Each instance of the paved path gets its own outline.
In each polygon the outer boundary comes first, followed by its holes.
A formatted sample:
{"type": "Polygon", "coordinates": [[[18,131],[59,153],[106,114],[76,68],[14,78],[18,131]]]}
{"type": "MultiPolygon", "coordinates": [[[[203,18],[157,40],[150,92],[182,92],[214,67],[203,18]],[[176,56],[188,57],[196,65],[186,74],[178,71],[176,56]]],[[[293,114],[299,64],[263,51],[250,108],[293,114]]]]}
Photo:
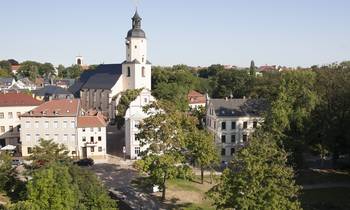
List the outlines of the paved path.
{"type": "Polygon", "coordinates": [[[124,160],[119,160],[120,165],[115,163],[118,162],[114,159],[111,161],[114,163],[97,163],[89,169],[93,170],[97,174],[107,187],[112,192],[118,197],[125,201],[131,208],[136,209],[145,209],[154,210],[159,209],[160,203],[153,197],[147,194],[142,192],[132,185],[131,181],[138,177],[139,177],[138,172],[133,169],[128,161],[124,162],[124,160]]]}

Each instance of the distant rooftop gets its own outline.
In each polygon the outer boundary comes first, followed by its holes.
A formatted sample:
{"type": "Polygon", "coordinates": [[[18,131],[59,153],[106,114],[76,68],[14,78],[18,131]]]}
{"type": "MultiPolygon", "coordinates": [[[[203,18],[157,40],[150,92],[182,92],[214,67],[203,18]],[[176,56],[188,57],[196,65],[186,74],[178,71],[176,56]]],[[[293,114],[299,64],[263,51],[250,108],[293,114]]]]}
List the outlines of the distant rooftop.
{"type": "Polygon", "coordinates": [[[78,99],[60,99],[58,100],[53,100],[46,102],[42,104],[36,108],[22,115],[24,117],[43,117],[41,116],[50,117],[61,117],[78,116],[80,109],[80,100],[78,99]]]}
{"type": "Polygon", "coordinates": [[[216,115],[219,116],[225,116],[229,117],[238,116],[260,116],[267,108],[267,104],[266,100],[262,99],[210,99],[209,102],[209,106],[213,107],[216,115]]]}
{"type": "Polygon", "coordinates": [[[15,106],[36,106],[42,104],[42,102],[33,98],[32,96],[24,93],[4,93],[6,94],[0,93],[0,107],[15,106]]]}

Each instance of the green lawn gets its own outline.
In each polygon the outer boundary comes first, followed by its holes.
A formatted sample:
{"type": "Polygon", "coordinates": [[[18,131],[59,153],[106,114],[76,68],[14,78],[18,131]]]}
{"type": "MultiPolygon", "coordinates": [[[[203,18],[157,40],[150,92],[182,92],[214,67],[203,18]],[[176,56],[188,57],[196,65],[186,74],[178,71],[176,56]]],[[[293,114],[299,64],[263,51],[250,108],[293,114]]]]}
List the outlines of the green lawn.
{"type": "Polygon", "coordinates": [[[302,207],[303,205],[304,210],[349,210],[350,208],[350,188],[327,188],[325,189],[324,189],[303,190],[301,197],[302,207]]]}

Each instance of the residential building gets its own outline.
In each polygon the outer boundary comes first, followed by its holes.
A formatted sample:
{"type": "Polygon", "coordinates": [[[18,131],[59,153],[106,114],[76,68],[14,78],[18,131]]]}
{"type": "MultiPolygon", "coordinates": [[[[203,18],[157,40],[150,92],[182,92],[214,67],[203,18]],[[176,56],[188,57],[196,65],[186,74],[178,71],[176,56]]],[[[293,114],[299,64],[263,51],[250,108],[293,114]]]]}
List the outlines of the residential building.
{"type": "Polygon", "coordinates": [[[126,112],[125,117],[125,142],[126,156],[131,159],[138,159],[140,156],[140,152],[145,150],[148,146],[142,146],[140,145],[140,141],[135,138],[135,136],[139,131],[138,127],[137,127],[142,120],[148,117],[148,113],[143,112],[142,108],[151,102],[155,101],[155,98],[149,94],[146,90],[143,90],[139,96],[132,102],[130,103],[129,108],[126,112]]]}
{"type": "Polygon", "coordinates": [[[65,89],[61,87],[50,85],[48,85],[44,87],[33,91],[33,94],[36,99],[44,101],[47,101],[55,99],[73,99],[74,97],[72,93],[65,89]]]}
{"type": "Polygon", "coordinates": [[[196,109],[200,107],[205,107],[206,103],[206,96],[194,90],[190,90],[187,96],[187,97],[189,105],[191,109],[196,109]]]}
{"type": "Polygon", "coordinates": [[[243,146],[248,141],[251,134],[263,121],[262,114],[265,109],[266,111],[266,104],[265,100],[259,99],[229,99],[209,99],[207,103],[207,107],[206,124],[209,131],[213,133],[218,150],[221,155],[221,160],[229,162],[237,150],[243,146]]]}
{"type": "Polygon", "coordinates": [[[92,116],[86,115],[78,117],[77,137],[78,145],[77,156],[84,158],[90,157],[93,158],[105,158],[107,150],[106,145],[106,123],[102,114],[98,113],[97,115],[92,116]]]}
{"type": "MultiPolygon", "coordinates": [[[[20,116],[26,112],[33,109],[42,103],[42,102],[35,99],[30,95],[22,93],[0,93],[0,147],[5,147],[3,146],[9,145],[18,146],[20,143],[20,116]]],[[[20,148],[17,149],[20,151],[20,148]]]]}
{"type": "Polygon", "coordinates": [[[60,99],[56,100],[52,100],[44,103],[34,109],[27,112],[21,116],[21,130],[20,134],[22,143],[22,155],[26,157],[30,155],[34,146],[38,145],[41,138],[48,140],[52,139],[56,143],[63,144],[67,147],[70,156],[81,158],[87,157],[96,158],[104,157],[106,153],[106,124],[103,118],[99,114],[92,116],[82,110],[79,99],[60,99]]]}
{"type": "Polygon", "coordinates": [[[0,77],[0,91],[4,91],[9,89],[10,87],[14,85],[16,81],[15,80],[14,78],[10,77],[0,77]]]}

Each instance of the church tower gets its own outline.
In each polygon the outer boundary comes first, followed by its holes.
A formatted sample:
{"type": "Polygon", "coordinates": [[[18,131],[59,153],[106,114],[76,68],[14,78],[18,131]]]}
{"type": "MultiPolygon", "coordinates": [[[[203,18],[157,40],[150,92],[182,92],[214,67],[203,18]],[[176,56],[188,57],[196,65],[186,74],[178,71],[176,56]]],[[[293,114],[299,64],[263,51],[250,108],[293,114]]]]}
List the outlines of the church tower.
{"type": "Polygon", "coordinates": [[[141,22],[142,18],[139,16],[137,10],[132,18],[132,29],[128,31],[125,43],[126,45],[126,59],[123,64],[124,88],[131,89],[145,88],[146,89],[151,90],[151,63],[147,59],[147,41],[145,33],[141,28],[141,22]]]}

